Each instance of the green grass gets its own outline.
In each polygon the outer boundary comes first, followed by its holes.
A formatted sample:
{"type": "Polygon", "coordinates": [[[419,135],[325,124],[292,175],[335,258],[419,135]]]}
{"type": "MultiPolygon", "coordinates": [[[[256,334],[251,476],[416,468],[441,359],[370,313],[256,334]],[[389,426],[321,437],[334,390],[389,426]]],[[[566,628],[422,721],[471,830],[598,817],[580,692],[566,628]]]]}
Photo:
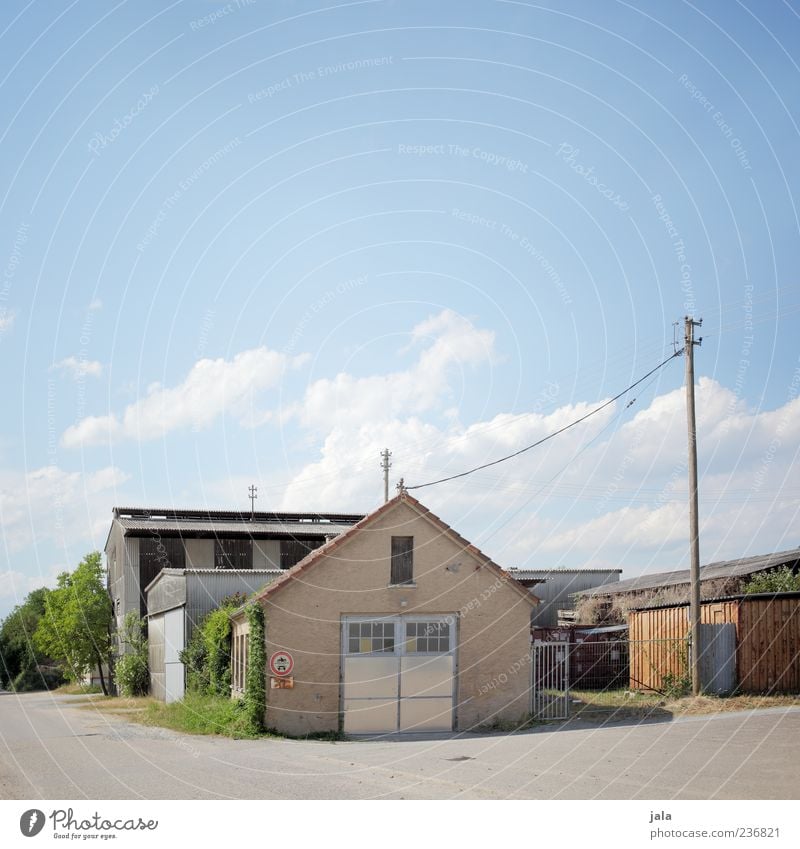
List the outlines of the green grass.
{"type": "Polygon", "coordinates": [[[87,685],[80,683],[65,683],[58,687],[54,692],[63,695],[79,695],[102,694],[102,688],[98,685],[87,685]]]}
{"type": "Polygon", "coordinates": [[[138,709],[134,708],[126,718],[144,725],[162,727],[189,734],[208,735],[220,735],[238,739],[253,739],[267,735],[263,733],[256,733],[250,727],[241,701],[219,696],[209,696],[190,693],[181,701],[167,704],[149,698],[138,700],[138,709]]]}

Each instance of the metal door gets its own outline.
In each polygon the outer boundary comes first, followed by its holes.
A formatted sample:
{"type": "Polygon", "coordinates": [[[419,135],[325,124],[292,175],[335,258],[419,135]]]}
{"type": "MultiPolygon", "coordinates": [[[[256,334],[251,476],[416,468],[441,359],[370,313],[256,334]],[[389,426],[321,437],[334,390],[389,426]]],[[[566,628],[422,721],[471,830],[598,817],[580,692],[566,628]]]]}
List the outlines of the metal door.
{"type": "Polygon", "coordinates": [[[344,617],[342,625],[342,704],[345,733],[358,734],[453,730],[455,674],[455,617],[451,615],[432,616],[344,617]]]}
{"type": "Polygon", "coordinates": [[[531,713],[534,718],[544,720],[567,719],[569,710],[569,648],[566,643],[552,642],[535,642],[532,647],[532,698],[531,713]]]}

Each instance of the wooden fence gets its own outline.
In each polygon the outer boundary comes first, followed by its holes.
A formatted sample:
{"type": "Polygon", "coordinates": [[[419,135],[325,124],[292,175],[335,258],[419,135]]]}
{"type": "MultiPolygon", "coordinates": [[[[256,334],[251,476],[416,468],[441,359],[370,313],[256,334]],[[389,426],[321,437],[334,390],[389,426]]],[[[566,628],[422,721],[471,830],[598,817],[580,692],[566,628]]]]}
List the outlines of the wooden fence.
{"type": "MultiPolygon", "coordinates": [[[[732,623],[736,630],[736,677],[738,691],[752,693],[800,693],[800,592],[743,596],[701,603],[701,623],[714,625],[732,623]]],[[[688,605],[633,610],[629,613],[631,680],[631,688],[662,690],[665,676],[678,676],[685,667],[686,657],[676,647],[680,644],[685,645],[689,632],[688,605]]]]}

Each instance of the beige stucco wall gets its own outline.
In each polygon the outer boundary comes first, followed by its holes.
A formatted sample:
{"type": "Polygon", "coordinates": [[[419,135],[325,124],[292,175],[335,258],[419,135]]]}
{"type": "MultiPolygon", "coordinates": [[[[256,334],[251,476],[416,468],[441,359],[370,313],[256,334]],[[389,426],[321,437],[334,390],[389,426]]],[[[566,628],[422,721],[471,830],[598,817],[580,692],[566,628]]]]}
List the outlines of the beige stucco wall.
{"type": "Polygon", "coordinates": [[[267,657],[278,649],[291,652],[295,660],[294,689],[267,689],[267,725],[292,735],[339,729],[341,616],[351,614],[458,614],[456,723],[459,730],[503,720],[516,721],[529,711],[530,663],[530,603],[493,570],[484,566],[405,502],[399,503],[277,592],[273,600],[265,598],[267,657]],[[413,535],[415,587],[389,587],[391,535],[413,535]]]}

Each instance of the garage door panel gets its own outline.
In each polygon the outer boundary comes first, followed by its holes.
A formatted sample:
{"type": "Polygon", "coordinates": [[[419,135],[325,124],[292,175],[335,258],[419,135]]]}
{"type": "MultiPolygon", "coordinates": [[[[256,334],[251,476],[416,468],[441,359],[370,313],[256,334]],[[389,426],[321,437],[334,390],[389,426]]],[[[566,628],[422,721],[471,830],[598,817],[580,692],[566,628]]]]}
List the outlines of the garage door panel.
{"type": "Polygon", "coordinates": [[[400,700],[400,731],[452,731],[452,697],[447,698],[412,698],[400,700]]]}
{"type": "Polygon", "coordinates": [[[406,656],[402,658],[401,690],[400,697],[441,697],[452,698],[453,688],[453,659],[451,655],[439,656],[406,656]]]}
{"type": "Polygon", "coordinates": [[[374,699],[366,699],[346,700],[344,704],[344,733],[360,734],[383,733],[396,730],[397,726],[397,702],[396,698],[382,700],[374,699]]]}
{"type": "Polygon", "coordinates": [[[345,659],[344,668],[344,699],[365,698],[398,698],[398,667],[399,659],[395,657],[371,657],[349,657],[345,659]]]}

